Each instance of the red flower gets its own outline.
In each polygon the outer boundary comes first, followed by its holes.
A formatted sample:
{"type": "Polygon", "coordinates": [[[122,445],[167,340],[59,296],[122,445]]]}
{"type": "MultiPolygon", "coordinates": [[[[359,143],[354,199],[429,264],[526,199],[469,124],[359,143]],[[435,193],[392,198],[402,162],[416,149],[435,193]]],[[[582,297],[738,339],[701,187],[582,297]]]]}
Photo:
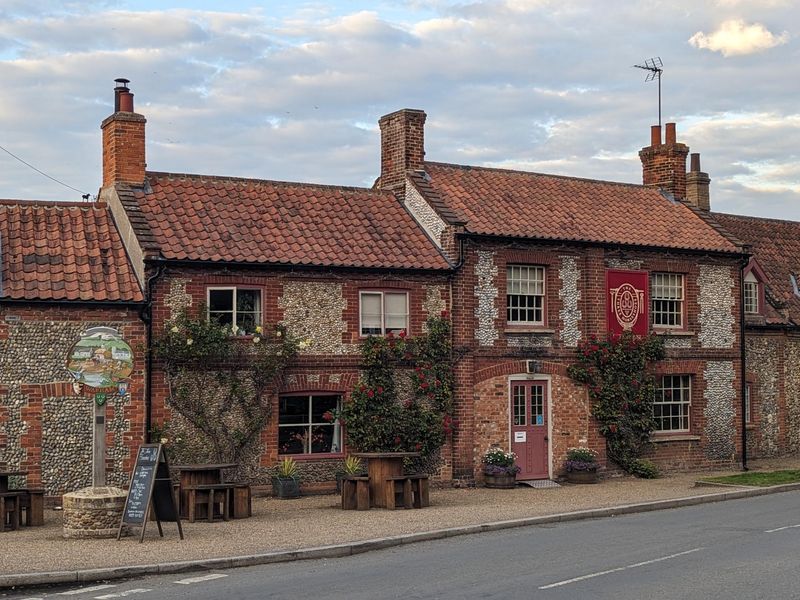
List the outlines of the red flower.
{"type": "Polygon", "coordinates": [[[440,316],[445,319],[449,318],[449,311],[447,310],[443,310],[442,312],[441,310],[440,316]]]}
{"type": "Polygon", "coordinates": [[[609,425],[609,431],[612,433],[616,433],[617,431],[617,425],[612,423],[612,424],[609,425]]]}
{"type": "Polygon", "coordinates": [[[388,333],[387,331],[386,338],[388,339],[392,339],[394,336],[393,332],[389,331],[388,333]]]}
{"type": "Polygon", "coordinates": [[[405,330],[401,330],[399,334],[399,336],[401,339],[405,339],[407,335],[405,330]]]}
{"type": "Polygon", "coordinates": [[[382,394],[384,390],[383,389],[380,385],[377,389],[377,393],[380,394],[382,394]]]}
{"type": "Polygon", "coordinates": [[[359,390],[362,392],[364,392],[366,390],[366,386],[362,384],[362,385],[359,386],[359,390]]]}
{"type": "Polygon", "coordinates": [[[322,419],[328,422],[332,421],[334,418],[333,414],[329,411],[327,411],[322,415],[322,419]]]}
{"type": "Polygon", "coordinates": [[[422,447],[422,444],[418,442],[418,443],[414,444],[416,445],[414,446],[416,451],[420,451],[422,447]]]}
{"type": "Polygon", "coordinates": [[[375,394],[374,395],[374,391],[370,389],[370,390],[367,391],[367,394],[369,398],[373,398],[375,394]]]}
{"type": "Polygon", "coordinates": [[[401,439],[399,436],[395,436],[394,441],[395,445],[400,445],[401,441],[401,439]]]}
{"type": "Polygon", "coordinates": [[[422,390],[426,390],[429,387],[427,383],[423,381],[420,385],[420,387],[422,390]]]}

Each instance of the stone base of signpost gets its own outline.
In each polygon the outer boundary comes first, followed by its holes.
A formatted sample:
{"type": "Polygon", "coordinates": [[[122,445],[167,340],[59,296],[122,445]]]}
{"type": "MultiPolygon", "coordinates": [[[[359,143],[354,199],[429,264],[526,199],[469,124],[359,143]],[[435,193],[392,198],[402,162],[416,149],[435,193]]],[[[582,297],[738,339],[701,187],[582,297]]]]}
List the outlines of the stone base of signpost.
{"type": "Polygon", "coordinates": [[[116,537],[119,530],[127,494],[124,490],[114,487],[89,487],[63,495],[63,538],[109,538],[116,537]]]}

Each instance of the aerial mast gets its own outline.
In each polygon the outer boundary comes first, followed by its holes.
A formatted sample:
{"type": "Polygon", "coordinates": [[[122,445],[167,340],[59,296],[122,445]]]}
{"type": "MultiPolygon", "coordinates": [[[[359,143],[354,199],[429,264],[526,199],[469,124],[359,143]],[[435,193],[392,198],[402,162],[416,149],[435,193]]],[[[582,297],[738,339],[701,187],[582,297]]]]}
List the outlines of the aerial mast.
{"type": "Polygon", "coordinates": [[[657,79],[658,83],[658,125],[661,126],[661,77],[663,70],[663,63],[660,57],[654,57],[644,61],[644,64],[636,64],[634,67],[649,71],[645,80],[647,82],[657,79]]]}

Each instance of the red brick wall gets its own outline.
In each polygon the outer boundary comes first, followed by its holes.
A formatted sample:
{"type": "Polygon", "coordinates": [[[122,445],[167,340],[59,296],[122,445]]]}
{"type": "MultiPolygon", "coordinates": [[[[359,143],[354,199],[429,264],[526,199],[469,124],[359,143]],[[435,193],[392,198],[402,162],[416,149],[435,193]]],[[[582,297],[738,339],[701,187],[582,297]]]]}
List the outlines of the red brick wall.
{"type": "Polygon", "coordinates": [[[140,185],[144,182],[146,165],[145,158],[145,126],[146,120],[143,116],[136,113],[118,112],[106,119],[102,125],[103,141],[103,187],[118,183],[127,183],[140,185]]]}

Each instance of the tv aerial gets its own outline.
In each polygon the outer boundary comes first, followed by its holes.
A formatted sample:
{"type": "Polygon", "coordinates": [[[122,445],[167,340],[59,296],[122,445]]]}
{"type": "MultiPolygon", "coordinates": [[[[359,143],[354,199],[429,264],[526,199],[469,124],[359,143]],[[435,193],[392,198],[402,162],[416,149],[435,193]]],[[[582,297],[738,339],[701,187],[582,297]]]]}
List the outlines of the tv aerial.
{"type": "Polygon", "coordinates": [[[656,80],[658,81],[658,123],[661,127],[661,76],[663,72],[663,63],[660,57],[654,57],[644,61],[644,64],[637,64],[632,66],[648,71],[645,82],[656,80]]]}

